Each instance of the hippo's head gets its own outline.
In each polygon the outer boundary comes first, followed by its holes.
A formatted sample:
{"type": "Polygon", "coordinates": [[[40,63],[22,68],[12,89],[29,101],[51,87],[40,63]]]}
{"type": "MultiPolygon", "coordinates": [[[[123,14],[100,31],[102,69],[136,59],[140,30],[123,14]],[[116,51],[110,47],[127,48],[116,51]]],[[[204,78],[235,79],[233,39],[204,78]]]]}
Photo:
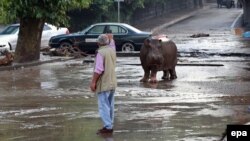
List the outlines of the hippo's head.
{"type": "Polygon", "coordinates": [[[169,40],[166,35],[160,35],[156,36],[152,36],[146,39],[145,38],[144,45],[145,47],[149,49],[154,49],[152,50],[157,49],[161,48],[162,44],[162,42],[164,42],[169,41],[169,40]]]}
{"type": "Polygon", "coordinates": [[[152,70],[159,70],[163,63],[164,58],[163,55],[162,49],[163,45],[163,43],[165,43],[170,40],[165,36],[167,35],[160,35],[156,36],[152,36],[148,38],[144,41],[144,45],[142,49],[141,50],[140,54],[142,62],[142,64],[144,64],[150,68],[152,70]]]}

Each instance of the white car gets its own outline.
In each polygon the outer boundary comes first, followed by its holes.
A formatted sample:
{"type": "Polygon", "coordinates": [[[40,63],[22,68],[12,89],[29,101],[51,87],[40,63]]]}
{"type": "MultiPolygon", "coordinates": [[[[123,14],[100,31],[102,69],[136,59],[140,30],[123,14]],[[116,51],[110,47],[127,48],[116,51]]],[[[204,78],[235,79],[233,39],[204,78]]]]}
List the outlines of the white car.
{"type": "MultiPolygon", "coordinates": [[[[18,37],[19,29],[20,24],[14,24],[7,26],[4,30],[0,32],[0,42],[0,46],[4,46],[3,45],[1,41],[5,41],[9,44],[10,48],[10,50],[15,50],[17,42],[18,37]]],[[[48,45],[49,39],[53,36],[64,34],[69,34],[69,32],[68,28],[62,27],[59,28],[53,25],[46,23],[45,23],[42,34],[41,43],[41,47],[47,47],[48,45]]]]}
{"type": "MultiPolygon", "coordinates": [[[[4,50],[10,51],[10,46],[8,42],[1,39],[0,40],[0,52],[6,51],[4,50]]],[[[1,57],[1,52],[0,55],[1,57]]]]}

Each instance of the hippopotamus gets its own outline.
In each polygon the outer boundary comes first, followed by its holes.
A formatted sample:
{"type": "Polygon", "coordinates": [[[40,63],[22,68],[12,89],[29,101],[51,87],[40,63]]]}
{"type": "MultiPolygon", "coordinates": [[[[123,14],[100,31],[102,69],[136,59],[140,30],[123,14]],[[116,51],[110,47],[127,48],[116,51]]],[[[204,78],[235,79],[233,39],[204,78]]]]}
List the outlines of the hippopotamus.
{"type": "Polygon", "coordinates": [[[145,40],[140,51],[140,59],[142,67],[144,71],[144,77],[139,81],[144,82],[148,82],[149,78],[150,76],[150,80],[149,82],[156,83],[157,81],[156,77],[157,71],[163,71],[163,74],[162,79],[165,80],[169,80],[176,79],[177,77],[175,69],[175,67],[177,63],[177,49],[176,44],[165,35],[159,35],[157,36],[152,36],[146,39],[145,40]]]}

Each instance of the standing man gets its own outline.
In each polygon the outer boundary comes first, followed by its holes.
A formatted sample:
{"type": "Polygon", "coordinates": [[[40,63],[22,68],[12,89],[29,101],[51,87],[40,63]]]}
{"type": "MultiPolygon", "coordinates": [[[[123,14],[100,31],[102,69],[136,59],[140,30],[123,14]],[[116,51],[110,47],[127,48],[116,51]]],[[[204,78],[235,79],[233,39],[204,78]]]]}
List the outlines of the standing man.
{"type": "Polygon", "coordinates": [[[97,94],[98,100],[98,105],[99,113],[103,123],[103,128],[98,130],[97,134],[110,133],[114,132],[113,131],[114,115],[114,100],[115,88],[117,87],[117,83],[115,70],[116,64],[116,54],[115,50],[108,46],[110,42],[108,36],[104,34],[102,34],[97,38],[97,43],[99,47],[96,54],[94,70],[92,80],[90,86],[91,90],[97,94]]]}

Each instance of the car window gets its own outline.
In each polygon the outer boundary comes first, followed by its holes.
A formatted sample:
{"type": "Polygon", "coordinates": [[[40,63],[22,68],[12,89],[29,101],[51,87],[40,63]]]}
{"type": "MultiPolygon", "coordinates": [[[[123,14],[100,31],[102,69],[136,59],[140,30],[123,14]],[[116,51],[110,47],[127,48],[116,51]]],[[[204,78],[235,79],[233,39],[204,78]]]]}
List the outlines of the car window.
{"type": "Polygon", "coordinates": [[[19,30],[19,26],[9,26],[3,30],[0,34],[4,35],[3,34],[5,35],[8,34],[14,34],[19,30]]]}
{"type": "Polygon", "coordinates": [[[95,26],[89,30],[88,34],[102,34],[104,31],[105,25],[98,25],[96,26],[95,26]]]}
{"type": "Polygon", "coordinates": [[[109,28],[112,32],[114,34],[126,34],[127,32],[127,30],[120,26],[112,25],[110,26],[109,27],[109,28]]]}
{"type": "Polygon", "coordinates": [[[47,25],[44,25],[43,31],[50,30],[52,29],[47,25]]]}
{"type": "Polygon", "coordinates": [[[128,25],[126,24],[125,26],[135,32],[138,33],[143,32],[138,29],[130,25],[128,25]]]}

